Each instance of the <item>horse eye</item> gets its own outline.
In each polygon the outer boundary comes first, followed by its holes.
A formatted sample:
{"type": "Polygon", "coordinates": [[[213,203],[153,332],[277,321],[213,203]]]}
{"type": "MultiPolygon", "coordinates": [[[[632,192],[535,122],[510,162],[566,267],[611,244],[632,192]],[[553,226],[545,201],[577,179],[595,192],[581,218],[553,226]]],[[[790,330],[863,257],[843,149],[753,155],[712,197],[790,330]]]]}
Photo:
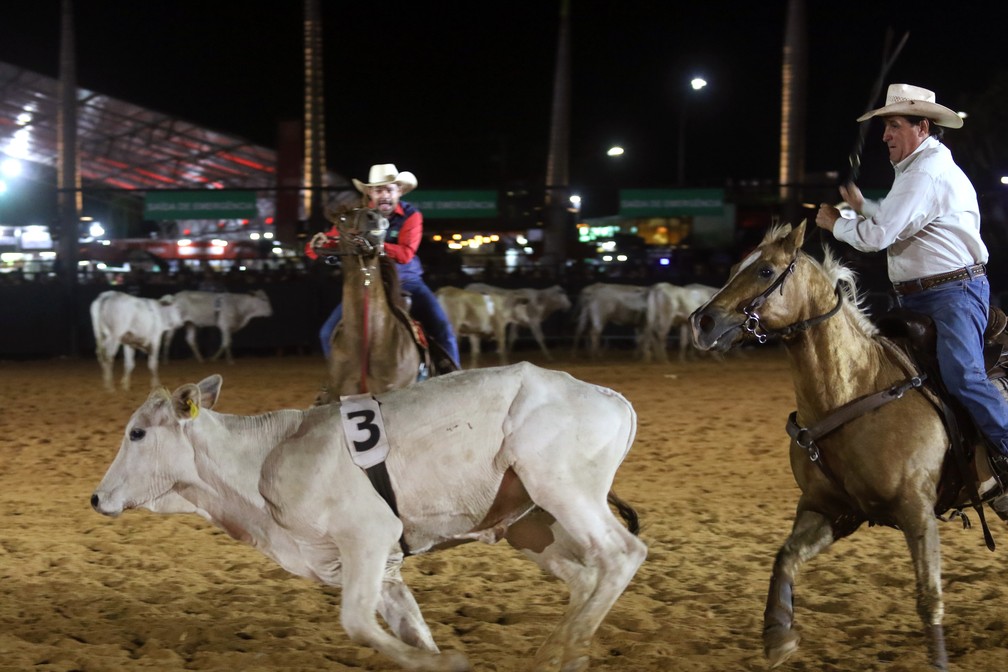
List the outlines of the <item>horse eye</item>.
{"type": "Polygon", "coordinates": [[[143,429],[137,428],[133,428],[129,433],[129,439],[132,441],[138,441],[144,438],[147,432],[143,429]]]}
{"type": "Polygon", "coordinates": [[[770,266],[764,266],[758,269],[758,273],[759,277],[763,279],[769,279],[775,275],[774,269],[770,266]]]}

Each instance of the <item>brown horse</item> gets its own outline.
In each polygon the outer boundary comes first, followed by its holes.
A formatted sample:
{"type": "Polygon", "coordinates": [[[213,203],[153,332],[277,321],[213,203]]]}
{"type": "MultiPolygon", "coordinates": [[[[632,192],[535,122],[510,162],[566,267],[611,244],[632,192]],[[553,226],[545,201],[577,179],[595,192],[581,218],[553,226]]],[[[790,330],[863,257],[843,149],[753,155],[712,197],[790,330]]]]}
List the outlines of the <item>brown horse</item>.
{"type": "Polygon", "coordinates": [[[334,400],[340,396],[367,392],[376,394],[403,387],[427,376],[435,374],[424,337],[409,317],[393,264],[384,254],[384,240],[389,222],[376,211],[368,208],[357,208],[333,214],[340,235],[337,256],[342,266],[343,280],[341,321],[333,333],[331,354],[329,360],[329,386],[319,401],[334,400]]]}
{"type": "Polygon", "coordinates": [[[804,222],[793,231],[790,225],[772,228],[758,248],[735,266],[725,287],[689,317],[694,343],[699,349],[724,351],[746,340],[780,336],[787,353],[796,394],[797,410],[789,427],[791,468],[801,492],[792,531],[776,556],[764,615],[763,646],[772,668],[780,664],[796,651],[800,637],[793,628],[793,582],[799,566],[866,522],[893,526],[903,532],[911,553],[917,584],[917,608],[929,639],[930,659],[934,669],[947,670],[947,658],[941,621],[942,609],[938,515],[967,507],[976,488],[988,494],[994,485],[982,446],[976,446],[975,475],[949,489],[942,475],[951,440],[934,395],[921,386],[916,365],[891,340],[882,337],[859,304],[854,273],[839,263],[827,249],[822,263],[801,251],[806,229],[804,222]],[[834,423],[837,414],[888,395],[892,401],[834,423]],[[813,440],[808,428],[818,428],[834,425],[813,440]]]}

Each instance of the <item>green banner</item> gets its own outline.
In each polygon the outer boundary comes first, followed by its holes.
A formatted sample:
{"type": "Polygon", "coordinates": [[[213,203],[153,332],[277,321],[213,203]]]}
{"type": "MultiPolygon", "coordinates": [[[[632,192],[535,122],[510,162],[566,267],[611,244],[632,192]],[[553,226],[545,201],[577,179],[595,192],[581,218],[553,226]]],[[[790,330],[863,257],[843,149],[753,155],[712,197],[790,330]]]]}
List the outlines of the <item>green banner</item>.
{"type": "Polygon", "coordinates": [[[423,191],[419,190],[408,195],[403,199],[420,209],[425,218],[490,218],[498,216],[497,191],[423,191]]]}
{"type": "Polygon", "coordinates": [[[620,191],[620,208],[619,213],[621,217],[654,217],[688,215],[713,215],[722,213],[724,206],[724,189],[696,189],[692,190],[666,189],[650,190],[630,189],[620,191]]]}
{"type": "Polygon", "coordinates": [[[154,191],[146,193],[145,201],[144,218],[151,220],[241,219],[255,217],[258,213],[256,202],[256,191],[247,191],[206,190],[204,191],[154,191]]]}

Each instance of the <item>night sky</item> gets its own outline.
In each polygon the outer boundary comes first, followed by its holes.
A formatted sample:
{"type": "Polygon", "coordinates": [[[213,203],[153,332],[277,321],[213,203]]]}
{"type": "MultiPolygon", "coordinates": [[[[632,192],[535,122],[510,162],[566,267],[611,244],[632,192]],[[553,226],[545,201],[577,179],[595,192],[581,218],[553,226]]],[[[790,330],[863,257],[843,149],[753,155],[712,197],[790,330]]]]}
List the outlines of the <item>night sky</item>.
{"type": "MultiPolygon", "coordinates": [[[[322,0],[329,168],[348,177],[364,177],[370,163],[391,161],[415,173],[426,188],[492,188],[518,182],[542,183],[545,169],[558,25],[558,3],[546,1],[505,3],[337,2],[322,0]]],[[[689,183],[720,187],[728,180],[777,179],[781,64],[786,1],[715,2],[571,1],[572,77],[571,182],[574,187],[661,187],[675,184],[681,102],[688,96],[686,176],[689,183]],[[688,80],[701,73],[710,83],[699,95],[688,90],[688,80]],[[604,156],[612,143],[624,145],[627,154],[617,161],[604,156]]],[[[76,3],[78,85],[274,147],[278,122],[302,117],[302,2],[288,0],[132,2],[91,0],[76,3]]],[[[889,3],[876,0],[833,3],[808,0],[807,171],[843,170],[878,70],[886,28],[911,37],[887,81],[906,81],[936,89],[939,102],[955,108],[987,89],[1008,70],[1005,46],[1007,2],[889,3]]],[[[53,76],[58,72],[59,0],[6,3],[0,21],[0,60],[53,76]]],[[[871,128],[868,145],[879,145],[880,129],[871,128]]]]}

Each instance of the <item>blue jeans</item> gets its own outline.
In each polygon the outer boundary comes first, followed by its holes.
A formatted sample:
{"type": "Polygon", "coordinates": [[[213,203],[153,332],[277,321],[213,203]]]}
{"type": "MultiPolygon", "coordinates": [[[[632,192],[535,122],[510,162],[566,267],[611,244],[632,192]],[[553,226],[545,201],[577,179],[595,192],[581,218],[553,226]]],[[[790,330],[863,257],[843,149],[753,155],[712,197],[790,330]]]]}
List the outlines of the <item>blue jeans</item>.
{"type": "Polygon", "coordinates": [[[941,378],[946,388],[967,410],[979,428],[996,449],[1008,455],[1008,403],[997,388],[988,380],[983,359],[983,334],[988,321],[990,288],[986,276],[979,276],[972,279],[948,283],[899,298],[900,307],[926,314],[933,319],[937,332],[937,354],[941,378]]]}
{"type": "MultiPolygon", "coordinates": [[[[411,294],[411,315],[419,322],[428,338],[436,342],[447,351],[457,366],[460,360],[456,337],[448,319],[434,294],[422,280],[422,279],[401,280],[401,288],[411,294]]],[[[323,353],[327,359],[330,354],[330,342],[331,336],[342,316],[342,306],[340,303],[332,312],[323,324],[319,332],[323,353]]]]}

